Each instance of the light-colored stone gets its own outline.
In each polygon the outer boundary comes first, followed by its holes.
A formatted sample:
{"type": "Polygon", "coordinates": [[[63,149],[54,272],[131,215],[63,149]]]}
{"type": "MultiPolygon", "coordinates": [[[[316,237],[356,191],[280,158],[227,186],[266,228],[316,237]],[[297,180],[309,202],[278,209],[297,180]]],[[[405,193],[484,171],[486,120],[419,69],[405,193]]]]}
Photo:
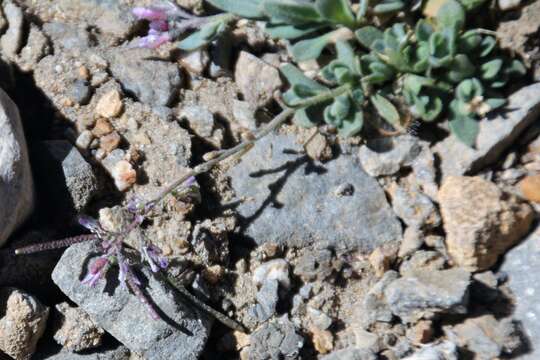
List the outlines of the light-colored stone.
{"type": "Polygon", "coordinates": [[[38,300],[31,295],[14,288],[0,288],[0,304],[2,304],[0,323],[0,350],[17,360],[26,360],[30,359],[35,350],[38,341],[44,332],[49,313],[49,309],[41,304],[38,300]]]}
{"type": "Polygon", "coordinates": [[[54,339],[67,350],[76,352],[94,348],[101,345],[104,333],[104,330],[98,327],[84,311],[76,307],[71,307],[67,302],[56,305],[57,314],[56,317],[56,327],[54,335],[54,339]]]}
{"type": "Polygon", "coordinates": [[[288,288],[290,284],[289,271],[289,265],[286,260],[282,259],[274,259],[262,264],[258,267],[257,267],[253,273],[253,280],[256,285],[261,285],[267,281],[272,280],[277,280],[280,284],[286,288],[288,288]]]}
{"type": "Polygon", "coordinates": [[[326,354],[330,352],[334,347],[333,342],[334,341],[333,336],[331,332],[327,330],[322,330],[315,328],[312,331],[312,341],[316,351],[320,354],[326,354]]]}
{"type": "MultiPolygon", "coordinates": [[[[536,360],[540,358],[540,347],[534,345],[540,343],[540,308],[538,305],[538,294],[540,294],[540,273],[537,271],[540,266],[540,227],[537,226],[533,232],[518,245],[507,252],[501,265],[500,273],[508,275],[508,280],[506,284],[513,294],[512,298],[513,309],[512,316],[514,320],[521,323],[523,331],[529,342],[533,345],[529,352],[520,355],[519,360],[536,360]]],[[[483,299],[485,299],[485,286],[482,292],[483,299]]]]}
{"type": "Polygon", "coordinates": [[[96,106],[96,114],[105,118],[112,118],[117,116],[121,113],[123,106],[121,94],[118,90],[114,89],[101,96],[96,106]]]}
{"type": "Polygon", "coordinates": [[[279,72],[277,69],[261,60],[248,52],[242,51],[239,56],[235,70],[235,80],[246,101],[250,103],[253,107],[261,107],[269,104],[273,97],[273,93],[281,87],[282,83],[279,72]]]}
{"type": "Polygon", "coordinates": [[[395,280],[386,287],[384,294],[391,311],[405,322],[412,323],[421,319],[431,319],[437,314],[443,313],[462,314],[466,313],[469,297],[470,273],[460,268],[454,268],[449,270],[429,271],[430,272],[420,270],[395,280]]]}
{"type": "Polygon", "coordinates": [[[237,207],[246,234],[259,244],[270,242],[280,245],[305,247],[311,244],[319,248],[332,247],[338,249],[354,249],[369,252],[386,243],[397,243],[401,238],[402,232],[400,223],[388,204],[384,192],[375,179],[365,173],[355,157],[343,154],[323,164],[311,161],[306,155],[302,155],[303,147],[295,141],[294,136],[270,134],[259,141],[254,148],[242,157],[242,162],[227,171],[237,195],[253,199],[242,203],[237,207]],[[336,196],[335,190],[346,181],[352,191],[347,191],[348,196],[336,196]]]}
{"type": "Polygon", "coordinates": [[[403,166],[411,166],[414,160],[420,153],[422,149],[417,139],[409,135],[403,135],[395,138],[382,138],[369,141],[368,144],[360,147],[359,154],[360,161],[363,167],[368,174],[375,177],[394,174],[400,170],[403,166]]]}
{"type": "Polygon", "coordinates": [[[147,284],[144,289],[163,319],[153,320],[148,313],[147,306],[125,286],[118,285],[117,280],[118,274],[114,267],[109,270],[106,276],[93,287],[81,283],[80,279],[86,274],[88,262],[96,257],[96,245],[91,243],[80,243],[72,246],[66,250],[53,272],[52,277],[56,285],[74,302],[89,315],[94,322],[121,342],[133,352],[142,355],[144,359],[163,360],[175,359],[182,360],[191,360],[199,357],[205,345],[211,326],[211,320],[195,308],[185,303],[170,286],[163,282],[146,267],[139,269],[147,284]]]}
{"type": "Polygon", "coordinates": [[[471,271],[480,271],[489,269],[506,250],[517,243],[528,231],[534,217],[532,208],[514,196],[503,192],[494,184],[479,177],[456,177],[452,176],[445,179],[440,189],[438,196],[446,235],[446,242],[449,255],[456,264],[471,271]]]}
{"type": "Polygon", "coordinates": [[[136,181],[137,174],[130,163],[125,160],[121,160],[115,164],[113,170],[111,171],[111,175],[114,180],[115,185],[119,191],[125,191],[131,187],[136,181]]]}
{"type": "Polygon", "coordinates": [[[14,60],[22,46],[24,31],[23,27],[24,21],[22,10],[11,1],[7,0],[2,3],[4,13],[8,23],[8,30],[0,39],[0,47],[5,55],[10,59],[14,60]]]}
{"type": "Polygon", "coordinates": [[[18,110],[16,106],[4,91],[0,88],[0,204],[0,246],[3,245],[14,230],[25,221],[33,209],[34,203],[34,194],[32,177],[23,129],[18,110]]]}
{"type": "Polygon", "coordinates": [[[516,325],[511,318],[506,318],[499,321],[491,314],[484,315],[467,319],[463,323],[452,326],[445,326],[443,329],[448,339],[462,348],[465,348],[474,354],[473,360],[492,360],[504,354],[511,354],[521,346],[520,334],[516,325]]]}
{"type": "Polygon", "coordinates": [[[454,136],[450,136],[435,145],[433,149],[440,159],[443,178],[452,175],[457,175],[473,174],[484,167],[497,161],[501,155],[519,136],[524,130],[536,120],[540,114],[540,82],[525,87],[512,94],[508,100],[508,104],[498,116],[482,119],[479,123],[479,131],[475,148],[466,146],[454,136]]]}

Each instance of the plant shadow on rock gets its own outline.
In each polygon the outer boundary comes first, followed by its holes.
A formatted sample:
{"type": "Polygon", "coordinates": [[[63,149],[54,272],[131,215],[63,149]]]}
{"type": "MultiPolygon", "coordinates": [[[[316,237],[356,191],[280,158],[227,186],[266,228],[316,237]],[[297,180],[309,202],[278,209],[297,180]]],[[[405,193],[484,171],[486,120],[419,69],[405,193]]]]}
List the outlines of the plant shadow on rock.
{"type": "MultiPolygon", "coordinates": [[[[278,179],[266,186],[270,192],[267,197],[263,200],[258,208],[248,217],[243,217],[238,215],[240,223],[240,234],[244,235],[246,229],[270,206],[278,209],[282,209],[284,205],[278,200],[278,196],[281,191],[286,185],[287,179],[300,168],[305,165],[304,175],[308,175],[314,173],[321,175],[327,172],[326,168],[317,164],[310,158],[306,155],[302,154],[295,150],[284,149],[283,153],[290,155],[299,155],[296,159],[288,161],[272,169],[261,169],[246,175],[253,178],[263,178],[264,176],[279,173],[284,173],[278,179]]],[[[245,236],[243,237],[255,247],[255,241],[245,236]]]]}

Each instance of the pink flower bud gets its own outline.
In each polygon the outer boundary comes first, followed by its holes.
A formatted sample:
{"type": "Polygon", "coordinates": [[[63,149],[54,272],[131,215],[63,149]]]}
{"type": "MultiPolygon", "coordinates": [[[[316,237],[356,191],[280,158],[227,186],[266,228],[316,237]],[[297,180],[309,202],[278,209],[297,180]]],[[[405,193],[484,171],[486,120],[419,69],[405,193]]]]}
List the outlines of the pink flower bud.
{"type": "Polygon", "coordinates": [[[165,10],[159,8],[151,7],[148,8],[144,7],[135,7],[132,11],[136,18],[143,20],[141,19],[152,21],[163,21],[167,20],[168,16],[165,10]]]}

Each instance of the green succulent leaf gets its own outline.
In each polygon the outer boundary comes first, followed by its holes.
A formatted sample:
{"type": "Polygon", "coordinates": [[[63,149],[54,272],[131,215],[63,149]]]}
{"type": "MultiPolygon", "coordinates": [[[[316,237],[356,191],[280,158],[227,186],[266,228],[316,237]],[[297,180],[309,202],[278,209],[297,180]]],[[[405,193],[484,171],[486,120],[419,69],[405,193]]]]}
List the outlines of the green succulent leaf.
{"type": "Polygon", "coordinates": [[[317,9],[322,17],[326,20],[335,24],[341,24],[348,27],[354,27],[356,22],[354,15],[351,8],[348,0],[316,0],[315,4],[317,9]]]}
{"type": "Polygon", "coordinates": [[[359,110],[350,115],[350,116],[344,119],[338,128],[338,134],[344,137],[349,137],[353,136],[357,134],[362,130],[364,122],[363,112],[359,110]]]}
{"type": "Polygon", "coordinates": [[[373,13],[377,15],[391,13],[399,11],[404,8],[405,4],[402,1],[398,0],[384,0],[380,2],[380,3],[373,7],[373,13]]]}
{"type": "Polygon", "coordinates": [[[327,34],[310,39],[302,40],[296,43],[290,47],[290,51],[295,60],[299,62],[310,60],[318,58],[324,49],[330,41],[330,36],[327,34]]]}
{"type": "Polygon", "coordinates": [[[450,43],[450,39],[441,32],[435,32],[430,36],[429,43],[429,62],[431,66],[436,68],[441,67],[446,67],[452,63],[452,53],[450,43]]]}
{"type": "Polygon", "coordinates": [[[481,52],[480,53],[480,57],[485,57],[489,55],[492,52],[496,45],[496,40],[494,37],[490,36],[485,36],[480,43],[481,52]]]}
{"type": "Polygon", "coordinates": [[[494,59],[481,65],[480,69],[481,73],[481,78],[485,80],[491,80],[495,78],[499,73],[502,68],[503,63],[503,59],[494,59]]]}
{"type": "MultiPolygon", "coordinates": [[[[464,116],[460,114],[454,113],[451,109],[449,123],[449,127],[453,135],[459,140],[466,145],[470,147],[474,147],[479,131],[479,125],[477,121],[473,118],[469,116],[464,116]]],[[[452,104],[451,107],[452,110],[452,104]]]]}
{"type": "Polygon", "coordinates": [[[373,49],[373,43],[377,40],[383,40],[383,32],[380,30],[373,26],[364,26],[355,32],[356,37],[361,44],[365,47],[369,49],[373,49]]]}
{"type": "Polygon", "coordinates": [[[514,59],[515,60],[512,60],[509,66],[505,69],[505,73],[510,76],[524,76],[527,72],[527,70],[522,62],[518,60],[514,59]]]}
{"type": "Polygon", "coordinates": [[[293,118],[293,122],[297,125],[304,128],[310,128],[315,126],[323,120],[320,114],[325,110],[320,108],[322,106],[311,106],[313,107],[304,108],[296,110],[293,118]]]}
{"type": "Polygon", "coordinates": [[[245,18],[261,18],[265,16],[262,6],[263,0],[207,0],[210,4],[217,8],[222,10],[225,12],[229,12],[245,18]]]}
{"type": "Polygon", "coordinates": [[[459,37],[458,43],[458,47],[459,51],[465,53],[469,53],[477,50],[480,45],[482,41],[482,36],[477,33],[477,31],[473,29],[466,32],[459,37]]]}
{"type": "Polygon", "coordinates": [[[451,65],[447,75],[448,80],[452,82],[457,83],[461,81],[474,75],[475,71],[475,67],[469,59],[467,55],[463,54],[459,54],[454,57],[451,65]]]}
{"type": "Polygon", "coordinates": [[[484,101],[490,108],[492,110],[499,108],[507,104],[507,100],[503,98],[489,98],[484,101]]]}
{"type": "Polygon", "coordinates": [[[425,20],[422,19],[417,22],[415,29],[415,34],[417,41],[421,42],[424,41],[428,41],[431,34],[435,31],[432,25],[430,24],[425,20]]]}
{"type": "Polygon", "coordinates": [[[291,86],[289,90],[283,94],[283,99],[286,104],[290,106],[297,106],[304,99],[328,90],[328,88],[317,82],[305,76],[303,72],[292,64],[285,64],[280,67],[280,70],[291,86]]]}
{"type": "Polygon", "coordinates": [[[483,5],[488,0],[460,0],[461,3],[467,12],[475,9],[483,5]]]}
{"type": "Polygon", "coordinates": [[[314,5],[315,4],[292,0],[265,0],[262,2],[264,11],[270,18],[273,23],[283,23],[293,25],[301,25],[315,22],[319,22],[322,20],[320,15],[314,5]]]}
{"type": "Polygon", "coordinates": [[[199,30],[191,34],[179,42],[178,41],[177,47],[183,50],[192,51],[204,46],[208,44],[214,40],[225,30],[226,26],[225,22],[220,21],[216,21],[205,25],[199,30]]]}
{"type": "Polygon", "coordinates": [[[470,78],[472,79],[467,79],[458,84],[456,91],[457,100],[458,99],[464,102],[468,102],[478,97],[482,96],[484,92],[484,88],[479,80],[475,78],[470,78]]]}
{"type": "Polygon", "coordinates": [[[328,25],[322,24],[318,24],[296,25],[298,26],[283,24],[276,24],[266,23],[265,27],[265,31],[273,38],[280,39],[296,39],[313,33],[327,26],[328,25]]]}
{"type": "Polygon", "coordinates": [[[340,62],[344,64],[350,69],[352,73],[360,74],[359,63],[359,59],[356,55],[354,50],[348,41],[338,41],[336,44],[337,58],[340,62]]]}
{"type": "Polygon", "coordinates": [[[380,116],[393,126],[400,126],[400,117],[398,112],[394,105],[387,99],[383,96],[379,94],[375,94],[370,97],[370,100],[380,116]]]}
{"type": "Polygon", "coordinates": [[[465,11],[462,5],[456,0],[446,0],[444,4],[441,6],[437,12],[436,17],[437,24],[439,28],[449,28],[457,31],[462,30],[465,24],[465,11]]]}

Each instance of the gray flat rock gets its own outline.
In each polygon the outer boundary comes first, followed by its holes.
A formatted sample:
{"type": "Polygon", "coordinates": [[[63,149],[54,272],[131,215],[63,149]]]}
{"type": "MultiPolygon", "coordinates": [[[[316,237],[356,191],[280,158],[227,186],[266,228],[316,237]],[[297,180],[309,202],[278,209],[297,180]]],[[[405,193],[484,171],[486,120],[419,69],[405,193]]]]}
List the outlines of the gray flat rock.
{"type": "Polygon", "coordinates": [[[186,305],[174,294],[172,290],[157,279],[146,269],[141,269],[148,282],[145,290],[164,320],[152,320],[145,305],[124,287],[118,284],[116,268],[110,268],[106,281],[99,281],[94,288],[83,284],[81,280],[86,273],[89,260],[97,256],[92,243],[81,243],[70,247],[64,253],[52,275],[53,280],[62,291],[91,317],[93,321],[126,346],[131,351],[139,354],[148,359],[172,359],[189,360],[198,358],[204,348],[211,326],[210,320],[190,306],[186,305]]]}
{"type": "Polygon", "coordinates": [[[364,251],[370,251],[383,243],[400,241],[401,235],[401,225],[387,202],[384,192],[377,182],[363,170],[356,157],[342,154],[335,159],[324,164],[313,162],[301,152],[302,148],[292,136],[272,134],[258,142],[254,148],[244,156],[242,162],[229,171],[233,187],[237,195],[251,199],[239,205],[237,209],[240,215],[244,233],[259,244],[267,242],[302,247],[312,244],[322,247],[332,247],[338,249],[358,249],[364,251]],[[337,190],[346,183],[352,190],[343,195],[337,190]]]}
{"type": "Polygon", "coordinates": [[[0,209],[0,247],[4,244],[13,231],[23,222],[32,211],[34,204],[34,196],[33,183],[24,133],[17,106],[13,102],[4,91],[0,89],[0,209]]]}
{"type": "Polygon", "coordinates": [[[515,307],[513,315],[514,319],[521,322],[525,333],[532,347],[528,353],[522,355],[517,359],[524,360],[535,360],[540,358],[540,316],[540,306],[538,302],[538,296],[540,293],[540,276],[538,270],[540,267],[540,226],[518,245],[507,253],[499,271],[508,274],[508,285],[512,291],[515,297],[514,301],[515,307]]]}
{"type": "Polygon", "coordinates": [[[463,144],[453,136],[448,137],[434,146],[433,150],[440,158],[442,176],[472,174],[498,160],[503,152],[517,139],[520,134],[540,116],[540,83],[535,83],[519,90],[509,97],[508,105],[496,114],[495,118],[485,118],[480,121],[480,128],[477,140],[477,146],[473,149],[463,144]]]}

